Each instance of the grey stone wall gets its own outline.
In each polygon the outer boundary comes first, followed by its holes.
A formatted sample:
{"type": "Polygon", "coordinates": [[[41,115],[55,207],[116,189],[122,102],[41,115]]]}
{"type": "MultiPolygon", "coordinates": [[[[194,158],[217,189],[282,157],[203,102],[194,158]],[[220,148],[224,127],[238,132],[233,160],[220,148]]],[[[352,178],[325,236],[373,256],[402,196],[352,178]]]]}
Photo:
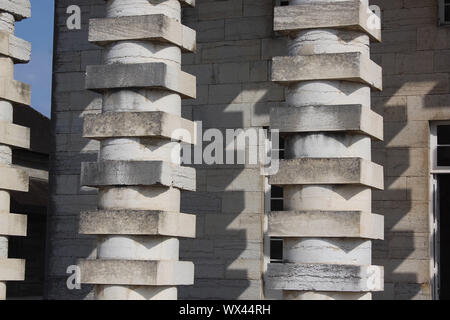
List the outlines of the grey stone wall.
{"type": "Polygon", "coordinates": [[[372,45],[372,59],[383,67],[383,78],[384,90],[372,96],[373,109],[384,116],[385,126],[385,142],[373,144],[374,161],[385,167],[385,191],[374,193],[373,211],[385,215],[385,240],[374,244],[374,264],[385,265],[385,291],[374,296],[380,299],[431,299],[429,260],[430,262],[429,205],[429,120],[450,120],[449,65],[450,33],[448,27],[438,27],[438,1],[430,0],[374,0],[370,3],[378,5],[382,8],[383,43],[372,45]]]}
{"type": "MultiPolygon", "coordinates": [[[[197,77],[197,100],[183,102],[185,116],[196,121],[202,121],[203,129],[217,128],[224,132],[226,128],[261,128],[268,125],[268,109],[284,101],[284,89],[272,83],[269,78],[271,54],[270,50],[274,43],[272,30],[273,0],[237,0],[221,1],[199,0],[194,9],[185,9],[183,22],[197,31],[197,53],[183,55],[183,69],[197,77]]],[[[263,297],[262,270],[263,266],[264,179],[258,166],[248,165],[223,165],[215,166],[197,165],[197,192],[184,194],[182,198],[182,211],[197,214],[197,239],[182,241],[180,251],[182,258],[193,261],[196,267],[195,285],[191,287],[180,288],[180,298],[259,299],[263,297]]]]}
{"type": "Polygon", "coordinates": [[[86,65],[101,64],[101,52],[100,48],[88,42],[88,19],[103,15],[104,0],[55,0],[55,26],[54,49],[52,111],[51,117],[52,125],[52,137],[50,173],[49,181],[50,189],[47,234],[45,290],[45,297],[49,299],[79,299],[90,298],[91,287],[83,285],[81,290],[68,290],[66,284],[67,277],[66,270],[69,265],[75,265],[78,258],[84,257],[95,256],[95,239],[78,234],[78,216],[81,210],[96,208],[97,198],[96,190],[81,188],[79,176],[82,161],[96,161],[98,145],[95,141],[81,138],[83,114],[100,112],[101,104],[100,96],[84,89],[85,85],[84,77],[86,65]],[[69,5],[79,5],[82,11],[81,15],[82,21],[81,30],[67,30],[66,21],[69,16],[66,12],[69,5]]]}

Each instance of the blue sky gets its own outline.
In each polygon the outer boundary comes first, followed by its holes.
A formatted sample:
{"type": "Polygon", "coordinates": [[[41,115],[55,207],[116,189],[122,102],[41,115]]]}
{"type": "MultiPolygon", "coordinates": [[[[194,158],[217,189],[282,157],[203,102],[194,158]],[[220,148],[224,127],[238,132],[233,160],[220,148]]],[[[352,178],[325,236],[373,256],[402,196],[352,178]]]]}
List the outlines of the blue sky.
{"type": "Polygon", "coordinates": [[[54,0],[31,0],[32,10],[32,17],[16,23],[16,30],[15,35],[32,43],[32,53],[30,63],[21,65],[17,64],[15,67],[15,79],[31,85],[32,89],[32,107],[48,117],[50,116],[51,104],[52,63],[53,39],[53,28],[54,0]]]}

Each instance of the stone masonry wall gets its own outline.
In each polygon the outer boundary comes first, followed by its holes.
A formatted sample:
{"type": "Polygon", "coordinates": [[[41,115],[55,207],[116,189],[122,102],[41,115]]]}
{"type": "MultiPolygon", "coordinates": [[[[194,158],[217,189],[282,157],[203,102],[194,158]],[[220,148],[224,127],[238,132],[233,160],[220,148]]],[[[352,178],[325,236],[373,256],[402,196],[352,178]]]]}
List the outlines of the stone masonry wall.
{"type": "Polygon", "coordinates": [[[429,191],[429,120],[450,120],[449,70],[450,28],[438,25],[438,0],[372,0],[370,4],[377,4],[382,10],[382,32],[383,42],[372,46],[372,59],[383,67],[383,91],[372,95],[373,109],[384,116],[385,126],[384,130],[385,142],[373,144],[374,161],[385,167],[385,191],[374,193],[373,211],[385,215],[385,240],[374,244],[374,264],[385,266],[385,291],[374,296],[376,298],[389,299],[431,299],[430,278],[429,191]]]}
{"type": "MultiPolygon", "coordinates": [[[[269,78],[270,70],[269,63],[272,57],[271,50],[276,43],[273,39],[273,0],[230,0],[226,1],[196,0],[196,9],[185,9],[184,14],[184,23],[197,31],[197,53],[183,56],[183,69],[197,77],[197,100],[184,102],[185,117],[202,122],[204,129],[217,128],[223,131],[227,128],[261,128],[269,124],[268,112],[271,106],[278,106],[284,99],[284,89],[272,83],[269,78]]],[[[197,239],[185,240],[181,243],[180,254],[183,259],[193,261],[196,267],[195,286],[180,288],[180,298],[255,299],[260,299],[263,295],[262,273],[263,264],[264,179],[258,166],[221,165],[211,166],[201,165],[197,167],[197,192],[184,194],[182,198],[182,212],[197,214],[197,239]]]]}
{"type": "Polygon", "coordinates": [[[88,42],[88,22],[90,18],[102,17],[104,13],[104,0],[55,0],[55,23],[52,110],[51,118],[52,124],[52,145],[51,149],[49,186],[50,192],[47,233],[45,297],[49,299],[78,299],[91,298],[91,287],[84,284],[80,290],[68,290],[66,284],[67,277],[66,270],[69,265],[76,265],[78,258],[89,257],[95,257],[95,237],[78,235],[78,217],[81,210],[95,209],[97,204],[97,190],[80,187],[80,174],[81,162],[96,161],[99,146],[97,141],[82,138],[83,116],[88,113],[98,113],[101,109],[101,95],[85,90],[85,70],[87,65],[101,64],[101,48],[88,42]],[[69,5],[78,5],[81,9],[81,15],[82,21],[81,30],[67,30],[66,21],[69,16],[66,12],[69,5]]]}

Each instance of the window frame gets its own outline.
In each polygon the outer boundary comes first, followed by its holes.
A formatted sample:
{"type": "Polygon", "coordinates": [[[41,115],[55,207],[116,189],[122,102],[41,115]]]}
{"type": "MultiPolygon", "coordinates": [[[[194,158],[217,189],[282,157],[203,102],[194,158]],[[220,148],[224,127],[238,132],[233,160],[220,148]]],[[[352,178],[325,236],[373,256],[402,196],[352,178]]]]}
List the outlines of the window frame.
{"type": "Polygon", "coordinates": [[[446,25],[450,26],[450,20],[448,21],[445,20],[445,12],[447,5],[450,9],[450,3],[448,4],[445,3],[445,0],[439,0],[439,24],[440,26],[444,26],[446,25]]]}
{"type": "MultiPolygon", "coordinates": [[[[438,166],[437,161],[438,160],[437,153],[438,144],[437,127],[441,125],[450,125],[450,120],[448,121],[434,121],[430,122],[430,170],[432,174],[450,174],[450,166],[438,166]]],[[[450,146],[450,145],[443,145],[446,146],[450,146]]]]}

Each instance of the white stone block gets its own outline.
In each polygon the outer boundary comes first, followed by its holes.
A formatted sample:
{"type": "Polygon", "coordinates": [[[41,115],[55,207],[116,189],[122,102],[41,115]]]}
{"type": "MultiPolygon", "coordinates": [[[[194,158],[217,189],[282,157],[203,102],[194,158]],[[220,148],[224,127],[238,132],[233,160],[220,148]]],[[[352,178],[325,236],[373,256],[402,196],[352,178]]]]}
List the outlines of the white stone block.
{"type": "Polygon", "coordinates": [[[81,184],[84,186],[96,187],[103,186],[146,186],[159,185],[187,190],[191,191],[195,191],[195,169],[188,167],[184,167],[161,161],[103,161],[101,162],[88,162],[82,163],[81,172],[81,184]]]}
{"type": "Polygon", "coordinates": [[[3,121],[0,121],[0,143],[3,144],[16,147],[27,149],[30,147],[30,130],[29,128],[17,125],[3,121]]]}
{"type": "Polygon", "coordinates": [[[194,266],[192,262],[172,261],[153,261],[131,260],[80,260],[78,264],[81,270],[81,282],[88,284],[101,284],[158,286],[191,285],[194,280],[194,266]]]}
{"type": "Polygon", "coordinates": [[[100,210],[96,211],[82,212],[80,218],[79,232],[82,234],[109,235],[156,235],[195,238],[196,229],[196,221],[195,216],[181,213],[164,212],[160,211],[108,210],[100,210]]]}
{"type": "Polygon", "coordinates": [[[329,105],[324,106],[286,107],[280,107],[272,108],[270,114],[270,125],[272,129],[278,129],[282,132],[350,132],[367,134],[379,140],[383,140],[383,118],[376,113],[360,105],[329,105]]]}
{"type": "Polygon", "coordinates": [[[380,18],[371,11],[368,6],[359,0],[341,1],[330,1],[308,2],[302,4],[276,7],[274,13],[274,30],[285,33],[308,29],[331,28],[352,30],[356,30],[367,33],[373,41],[381,41],[381,27],[380,18]]]}
{"type": "Polygon", "coordinates": [[[189,136],[183,136],[182,142],[191,143],[195,142],[195,127],[194,122],[168,113],[159,112],[110,112],[99,114],[89,114],[84,117],[83,137],[99,140],[112,137],[161,137],[171,139],[175,133],[181,130],[189,134],[189,136]]]}
{"type": "Polygon", "coordinates": [[[0,30],[0,54],[11,57],[15,63],[25,63],[29,62],[31,54],[31,45],[29,42],[19,38],[9,33],[0,30]]]}
{"type": "Polygon", "coordinates": [[[29,182],[29,178],[27,173],[23,170],[11,167],[5,166],[0,163],[0,189],[5,190],[15,191],[28,192],[29,182]]]}
{"type": "Polygon", "coordinates": [[[268,234],[272,237],[291,237],[295,238],[300,237],[304,238],[311,237],[363,238],[370,239],[384,239],[384,217],[380,215],[365,213],[358,211],[281,211],[279,212],[273,212],[269,213],[269,227],[268,234]]]}
{"type": "Polygon", "coordinates": [[[27,236],[27,216],[18,214],[6,214],[0,213],[0,235],[9,236],[27,236]]]}
{"type": "Polygon", "coordinates": [[[269,178],[269,183],[273,185],[302,185],[347,184],[364,185],[379,189],[384,189],[384,182],[383,167],[379,165],[361,158],[300,158],[302,159],[280,160],[280,167],[279,172],[269,178]]]}
{"type": "Polygon", "coordinates": [[[195,77],[165,63],[137,63],[135,64],[113,64],[105,65],[87,66],[86,71],[86,88],[98,92],[103,92],[108,89],[134,88],[165,89],[178,93],[184,98],[196,98],[196,81],[195,77]]]}
{"type": "Polygon", "coordinates": [[[25,260],[17,259],[6,259],[2,258],[1,260],[0,258],[0,281],[24,281],[25,279],[25,260]]]}
{"type": "Polygon", "coordinates": [[[272,68],[272,80],[276,82],[285,83],[291,83],[303,81],[322,80],[343,80],[362,83],[366,84],[378,90],[382,90],[382,69],[365,55],[358,52],[353,52],[349,53],[337,53],[299,56],[274,57],[272,68]]]}
{"type": "Polygon", "coordinates": [[[384,284],[383,275],[384,271],[382,266],[335,265],[319,264],[295,264],[291,263],[285,264],[268,264],[268,269],[266,279],[266,283],[269,288],[290,291],[323,291],[346,292],[359,292],[382,291],[384,284]]]}
{"type": "Polygon", "coordinates": [[[5,78],[0,79],[0,98],[11,102],[29,106],[31,103],[31,90],[30,86],[24,83],[14,80],[12,80],[5,78]]]}
{"type": "Polygon", "coordinates": [[[14,16],[16,20],[22,20],[22,19],[31,17],[31,5],[30,0],[4,0],[0,1],[0,10],[5,11],[10,13],[14,16]]]}
{"type": "Polygon", "coordinates": [[[116,17],[112,18],[90,19],[89,24],[89,41],[104,46],[112,42],[126,40],[141,40],[163,42],[167,42],[179,46],[186,52],[191,52],[195,51],[195,44],[196,42],[195,31],[183,25],[179,22],[162,14],[156,14],[154,15],[128,16],[116,17]]]}

